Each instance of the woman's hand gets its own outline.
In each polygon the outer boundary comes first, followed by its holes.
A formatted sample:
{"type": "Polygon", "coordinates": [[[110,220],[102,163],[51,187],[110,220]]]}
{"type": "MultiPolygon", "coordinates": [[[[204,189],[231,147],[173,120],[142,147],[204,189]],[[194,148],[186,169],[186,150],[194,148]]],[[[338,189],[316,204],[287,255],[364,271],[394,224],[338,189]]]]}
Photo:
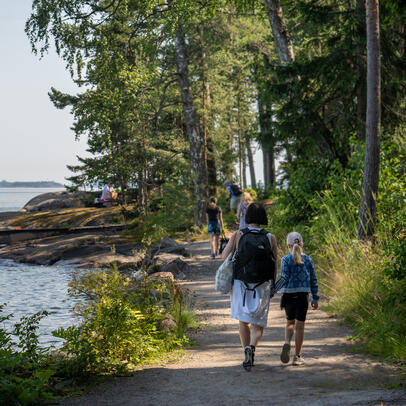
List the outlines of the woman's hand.
{"type": "Polygon", "coordinates": [[[311,305],[312,309],[314,310],[318,309],[318,303],[316,302],[312,302],[311,305]]]}

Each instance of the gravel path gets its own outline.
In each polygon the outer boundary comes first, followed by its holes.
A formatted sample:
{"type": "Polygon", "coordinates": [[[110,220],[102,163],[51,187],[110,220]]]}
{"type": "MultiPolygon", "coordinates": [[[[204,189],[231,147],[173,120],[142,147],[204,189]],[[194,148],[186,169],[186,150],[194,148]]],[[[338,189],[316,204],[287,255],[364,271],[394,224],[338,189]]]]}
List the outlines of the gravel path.
{"type": "Polygon", "coordinates": [[[235,406],[248,404],[282,406],[290,404],[321,406],[351,405],[396,406],[406,405],[406,390],[387,390],[398,385],[402,376],[397,369],[352,351],[352,346],[345,338],[352,333],[322,311],[310,311],[306,325],[304,349],[305,366],[282,365],[279,359],[280,350],[284,339],[284,315],[279,308],[278,297],[272,300],[268,324],[263,338],[256,352],[256,365],[250,373],[245,372],[241,365],[243,357],[238,335],[238,322],[229,318],[229,298],[213,291],[215,270],[221,261],[210,261],[208,242],[197,242],[186,245],[193,255],[188,261],[191,266],[184,285],[192,291],[201,325],[193,338],[199,344],[188,349],[179,361],[146,367],[138,371],[131,377],[117,378],[99,386],[83,397],[62,400],[61,405],[188,405],[193,406],[210,405],[235,406]]]}

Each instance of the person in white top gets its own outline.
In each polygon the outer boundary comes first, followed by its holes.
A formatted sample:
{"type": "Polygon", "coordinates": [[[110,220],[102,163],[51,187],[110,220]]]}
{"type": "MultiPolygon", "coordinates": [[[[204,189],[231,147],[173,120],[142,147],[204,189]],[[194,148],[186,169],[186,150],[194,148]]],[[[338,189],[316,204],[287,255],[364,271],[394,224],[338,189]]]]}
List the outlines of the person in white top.
{"type": "Polygon", "coordinates": [[[106,206],[111,206],[113,201],[115,200],[115,196],[116,194],[111,183],[108,183],[110,184],[104,186],[101,197],[100,202],[101,203],[106,206]]]}
{"type": "Polygon", "coordinates": [[[247,224],[245,220],[246,212],[248,207],[253,201],[253,199],[249,192],[243,192],[240,204],[238,205],[237,212],[237,217],[239,221],[239,230],[241,230],[247,227],[247,224]]]}
{"type": "MultiPolygon", "coordinates": [[[[276,275],[268,276],[260,283],[246,283],[238,279],[235,274],[231,296],[231,317],[239,321],[239,334],[245,357],[243,364],[245,370],[250,371],[254,363],[255,349],[259,342],[263,334],[264,327],[266,327],[267,322],[270,298],[270,283],[273,283],[276,275]]],[[[239,244],[241,237],[249,232],[256,234],[266,234],[268,240],[270,245],[269,255],[273,257],[274,264],[276,265],[277,257],[277,242],[275,236],[263,230],[260,226],[268,224],[267,214],[262,204],[256,203],[251,203],[248,207],[246,215],[246,221],[248,225],[246,229],[237,231],[232,235],[222,254],[222,259],[226,259],[229,254],[238,249],[239,244]]]]}

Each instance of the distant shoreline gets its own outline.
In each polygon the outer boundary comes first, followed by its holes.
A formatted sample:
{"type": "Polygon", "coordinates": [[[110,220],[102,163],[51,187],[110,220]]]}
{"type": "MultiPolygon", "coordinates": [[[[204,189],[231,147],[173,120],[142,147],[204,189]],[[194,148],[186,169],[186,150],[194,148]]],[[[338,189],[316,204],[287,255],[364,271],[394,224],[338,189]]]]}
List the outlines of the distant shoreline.
{"type": "Polygon", "coordinates": [[[0,181],[0,188],[64,188],[64,185],[53,181],[47,181],[25,182],[21,181],[17,182],[10,182],[3,180],[4,181],[0,181]]]}

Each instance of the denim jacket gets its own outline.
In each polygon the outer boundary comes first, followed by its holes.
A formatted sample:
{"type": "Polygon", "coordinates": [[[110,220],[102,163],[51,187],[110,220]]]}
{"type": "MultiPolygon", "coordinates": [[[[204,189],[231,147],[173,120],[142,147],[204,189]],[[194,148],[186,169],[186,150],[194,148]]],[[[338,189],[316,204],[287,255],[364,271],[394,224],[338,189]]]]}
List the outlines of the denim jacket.
{"type": "Polygon", "coordinates": [[[312,294],[312,302],[317,303],[319,299],[318,292],[317,278],[315,273],[314,266],[312,259],[305,254],[302,254],[302,258],[303,264],[296,264],[293,259],[292,254],[288,254],[281,259],[281,277],[271,288],[271,297],[280,289],[282,293],[311,292],[312,294]]]}

